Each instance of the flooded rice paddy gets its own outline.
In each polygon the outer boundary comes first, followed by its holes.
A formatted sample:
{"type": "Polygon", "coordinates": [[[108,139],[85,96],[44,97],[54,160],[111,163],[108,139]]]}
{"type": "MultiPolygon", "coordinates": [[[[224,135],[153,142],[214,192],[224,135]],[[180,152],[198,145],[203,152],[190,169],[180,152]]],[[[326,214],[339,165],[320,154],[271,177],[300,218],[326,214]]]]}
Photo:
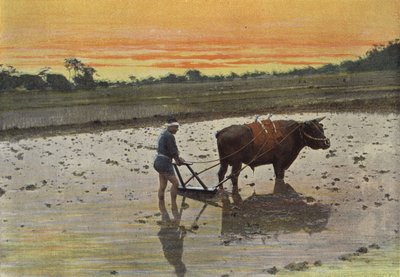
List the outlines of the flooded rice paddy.
{"type": "MultiPolygon", "coordinates": [[[[158,178],[152,167],[156,141],[163,126],[41,138],[30,138],[16,142],[0,141],[0,276],[130,276],[135,275],[172,276],[248,276],[274,274],[287,274],[293,271],[312,269],[327,264],[333,267],[350,266],[352,258],[366,253],[378,256],[389,251],[398,251],[400,162],[399,115],[338,113],[314,114],[276,115],[271,119],[287,119],[304,120],[324,116],[325,135],[331,139],[331,147],[327,150],[303,149],[297,159],[287,172],[285,180],[302,196],[298,198],[273,195],[274,176],[271,164],[256,168],[254,172],[248,167],[241,174],[239,180],[239,193],[225,193],[204,201],[178,195],[177,209],[173,209],[167,193],[165,205],[160,205],[157,198],[158,178]]],[[[251,122],[255,117],[246,117],[184,124],[175,136],[183,157],[189,161],[205,161],[217,159],[215,133],[227,125],[251,122]]],[[[201,175],[203,181],[210,186],[217,183],[217,167],[201,175]]],[[[397,263],[375,265],[396,275],[397,263]]],[[[215,163],[193,164],[197,172],[215,163]]],[[[228,181],[224,186],[230,192],[232,187],[228,181]]],[[[191,176],[181,168],[185,177],[191,176]]]]}

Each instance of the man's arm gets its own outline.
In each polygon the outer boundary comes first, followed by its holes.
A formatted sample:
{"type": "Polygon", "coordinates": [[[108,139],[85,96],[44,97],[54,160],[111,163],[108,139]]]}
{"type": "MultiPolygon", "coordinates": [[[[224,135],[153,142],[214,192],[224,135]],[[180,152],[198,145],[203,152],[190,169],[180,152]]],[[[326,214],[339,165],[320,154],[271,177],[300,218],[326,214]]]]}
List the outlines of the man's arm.
{"type": "Polygon", "coordinates": [[[182,165],[184,161],[181,157],[180,159],[179,153],[178,146],[177,148],[175,137],[172,135],[168,137],[168,148],[171,154],[177,165],[182,165]]]}

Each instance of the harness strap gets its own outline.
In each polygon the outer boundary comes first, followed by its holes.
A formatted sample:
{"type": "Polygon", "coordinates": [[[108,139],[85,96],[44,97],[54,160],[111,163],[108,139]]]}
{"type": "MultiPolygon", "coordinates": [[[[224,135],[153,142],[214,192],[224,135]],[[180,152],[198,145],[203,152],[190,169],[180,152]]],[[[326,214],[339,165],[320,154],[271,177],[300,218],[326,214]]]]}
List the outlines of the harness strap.
{"type": "MultiPolygon", "coordinates": [[[[310,135],[303,131],[302,133],[304,134],[302,135],[310,139],[317,141],[323,141],[327,142],[328,140],[328,138],[324,137],[326,138],[317,138],[310,135]]],[[[320,133],[323,135],[323,134],[319,129],[317,125],[313,122],[312,122],[320,133]]],[[[303,139],[303,140],[305,144],[304,137],[303,139]]]]}

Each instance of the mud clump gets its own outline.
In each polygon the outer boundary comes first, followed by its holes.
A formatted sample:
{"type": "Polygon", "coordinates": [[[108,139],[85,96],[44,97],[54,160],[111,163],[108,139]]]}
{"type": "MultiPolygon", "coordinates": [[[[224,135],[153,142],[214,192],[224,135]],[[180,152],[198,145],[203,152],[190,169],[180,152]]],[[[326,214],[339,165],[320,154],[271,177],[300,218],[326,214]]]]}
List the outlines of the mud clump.
{"type": "Polygon", "coordinates": [[[309,269],[308,262],[304,261],[304,262],[295,263],[291,263],[285,266],[284,268],[291,271],[304,271],[308,269],[309,269]]]}
{"type": "Polygon", "coordinates": [[[358,164],[360,162],[365,160],[365,157],[361,155],[360,156],[356,156],[354,158],[353,156],[354,164],[358,164]]]}
{"type": "Polygon", "coordinates": [[[354,256],[359,256],[359,253],[349,253],[351,254],[346,254],[339,256],[339,260],[346,261],[351,261],[354,256]]]}
{"type": "Polygon", "coordinates": [[[278,271],[278,270],[274,265],[273,267],[266,270],[266,272],[272,275],[275,275],[278,271]]]}
{"type": "Polygon", "coordinates": [[[366,247],[361,247],[356,251],[359,253],[363,254],[368,253],[368,248],[366,247]]]}
{"type": "Polygon", "coordinates": [[[37,186],[35,184],[31,184],[29,185],[28,185],[24,187],[21,188],[21,190],[33,191],[37,189],[37,186]]]}
{"type": "Polygon", "coordinates": [[[336,150],[329,150],[329,152],[330,153],[326,154],[326,157],[327,159],[333,157],[337,156],[336,152],[338,151],[336,150]]]}
{"type": "Polygon", "coordinates": [[[107,159],[106,162],[106,164],[114,165],[118,166],[120,164],[118,162],[110,159],[107,159]]]}
{"type": "Polygon", "coordinates": [[[25,154],[22,153],[20,153],[15,157],[19,160],[23,160],[23,155],[25,154]]]}
{"type": "Polygon", "coordinates": [[[321,266],[322,266],[322,262],[319,260],[314,262],[314,266],[318,267],[321,266]]]}
{"type": "Polygon", "coordinates": [[[379,245],[374,243],[374,244],[369,245],[368,247],[371,249],[380,249],[380,246],[379,245]]]}
{"type": "Polygon", "coordinates": [[[6,191],[4,189],[0,188],[0,197],[5,194],[6,191]]]}
{"type": "Polygon", "coordinates": [[[353,259],[354,258],[364,254],[368,253],[368,248],[366,247],[360,247],[356,252],[352,253],[345,254],[338,257],[340,259],[338,260],[346,261],[350,261],[350,263],[353,259]]]}

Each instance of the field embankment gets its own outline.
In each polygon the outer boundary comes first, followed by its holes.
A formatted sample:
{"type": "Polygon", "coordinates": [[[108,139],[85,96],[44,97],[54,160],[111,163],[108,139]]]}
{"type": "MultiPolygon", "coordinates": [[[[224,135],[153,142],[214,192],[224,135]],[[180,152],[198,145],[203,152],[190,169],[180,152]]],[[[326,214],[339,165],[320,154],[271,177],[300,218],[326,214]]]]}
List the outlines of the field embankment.
{"type": "Polygon", "coordinates": [[[108,125],[110,128],[137,122],[148,122],[157,117],[176,115],[181,118],[216,117],[231,115],[258,113],[274,113],[306,111],[349,111],[353,110],[398,112],[400,104],[400,73],[395,71],[348,73],[291,77],[282,77],[270,76],[260,79],[239,80],[219,82],[168,84],[151,85],[136,87],[112,88],[90,91],[61,92],[47,91],[26,92],[28,91],[4,92],[0,94],[0,130],[9,134],[27,132],[27,128],[56,129],[75,129],[108,125]]]}

